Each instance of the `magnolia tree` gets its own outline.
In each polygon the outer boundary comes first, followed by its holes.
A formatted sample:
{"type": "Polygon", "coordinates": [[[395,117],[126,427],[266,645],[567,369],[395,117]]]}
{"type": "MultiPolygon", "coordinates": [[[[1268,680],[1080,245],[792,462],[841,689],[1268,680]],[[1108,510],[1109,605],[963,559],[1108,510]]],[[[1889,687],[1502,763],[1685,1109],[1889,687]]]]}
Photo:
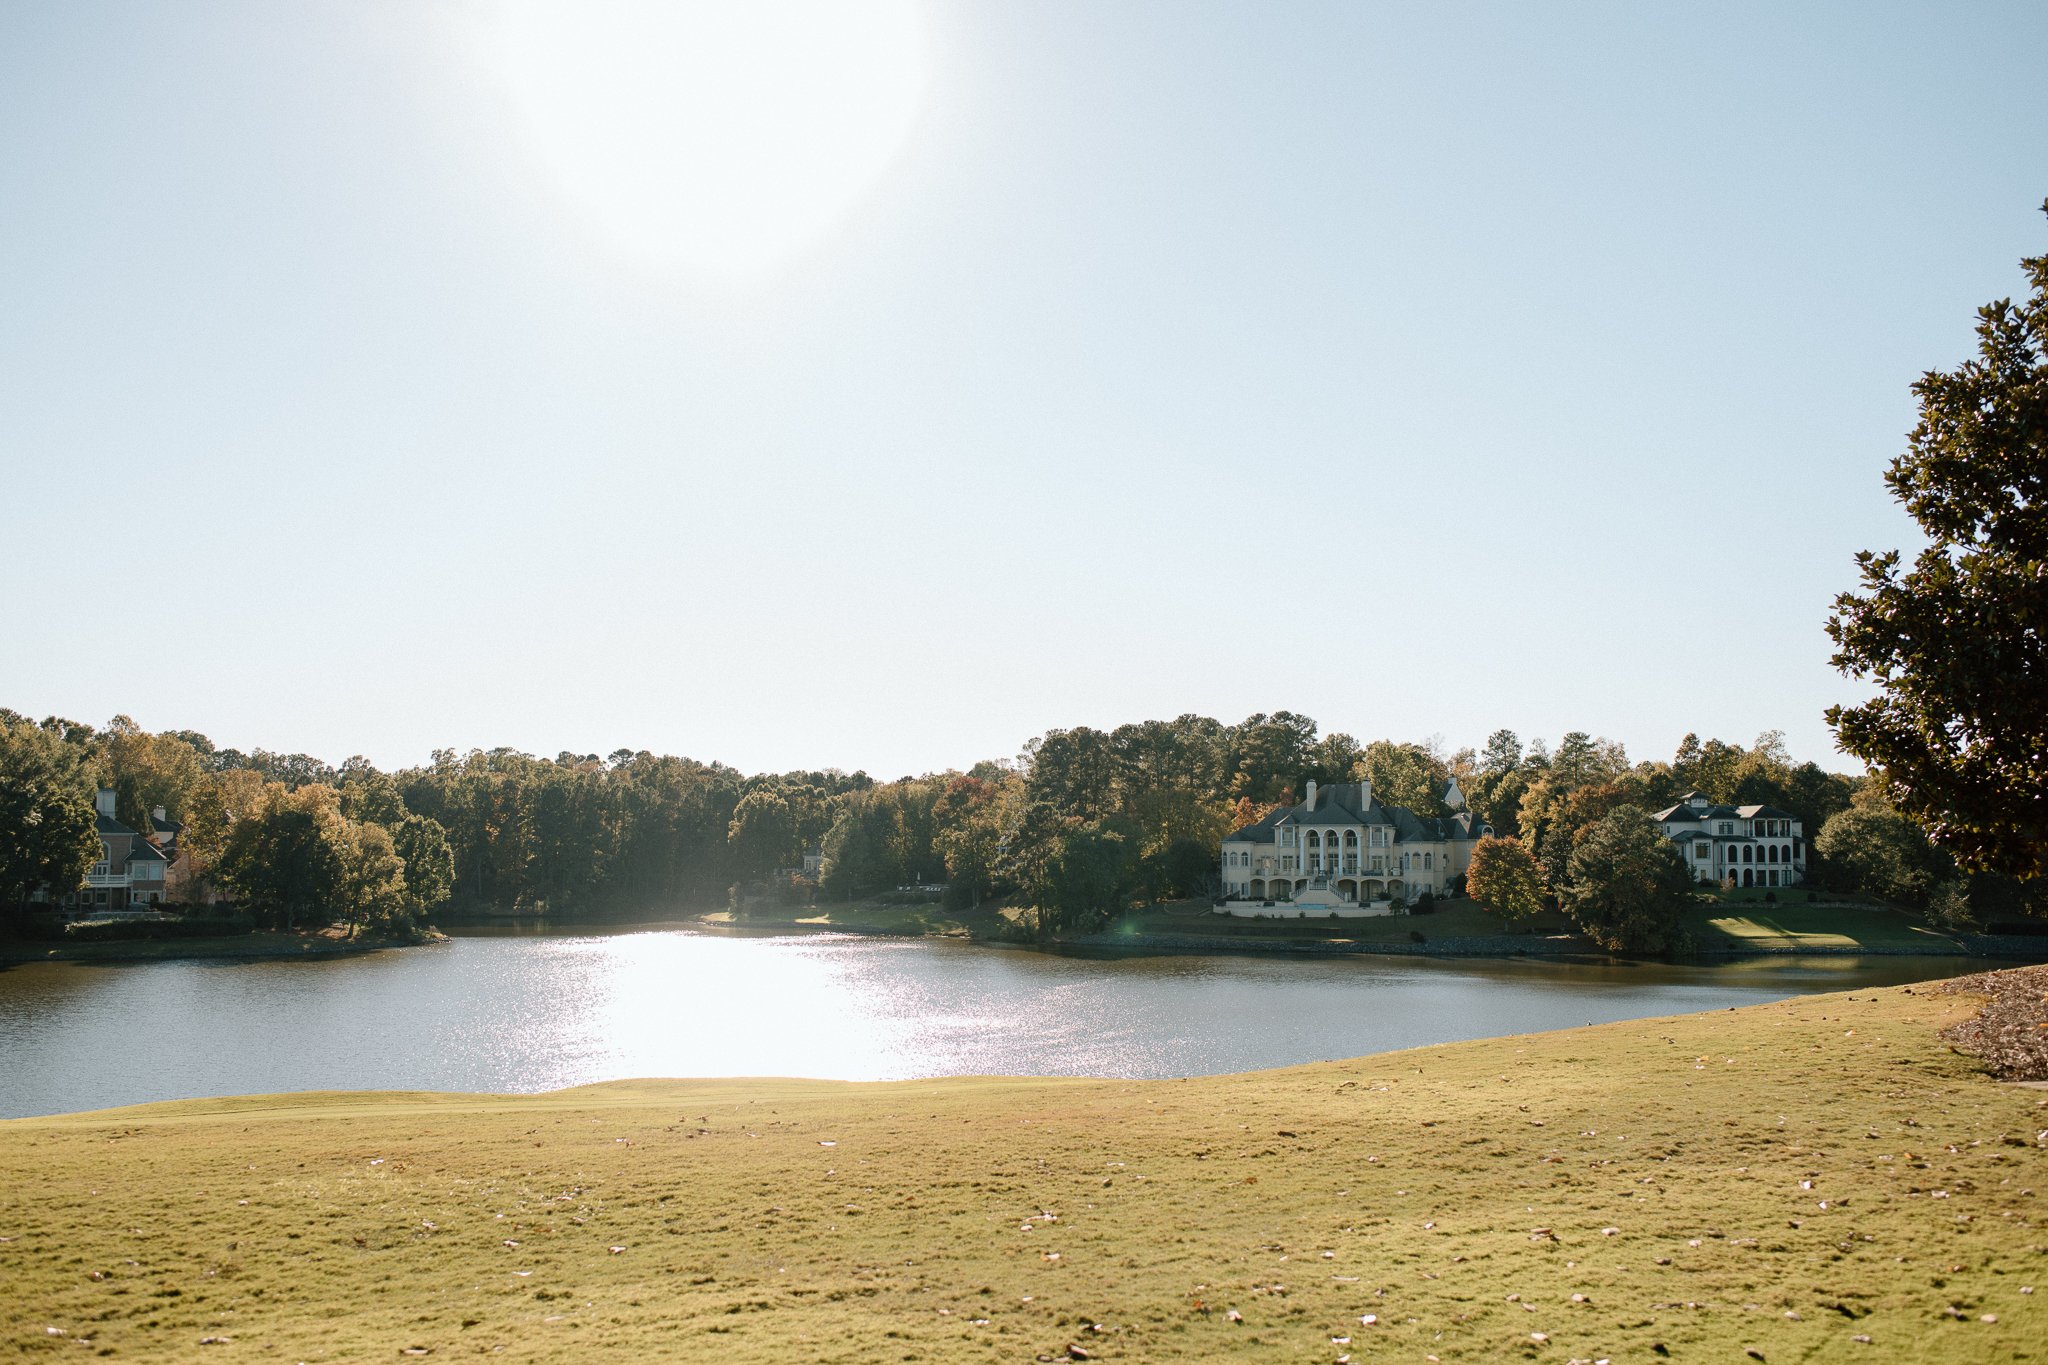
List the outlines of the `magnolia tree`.
{"type": "Polygon", "coordinates": [[[1885,478],[1929,540],[1907,568],[1899,551],[1858,554],[1862,591],[1841,594],[1828,625],[1839,670],[1877,683],[1877,695],[1861,706],[1835,706],[1826,713],[1842,747],[1882,772],[1898,806],[1964,867],[2035,879],[2048,869],[2048,619],[2048,254],[2023,261],[2034,292],[2023,304],[2000,300],[1979,309],[1977,356],[1950,372],[1930,371],[1915,384],[1921,419],[1885,478]]]}

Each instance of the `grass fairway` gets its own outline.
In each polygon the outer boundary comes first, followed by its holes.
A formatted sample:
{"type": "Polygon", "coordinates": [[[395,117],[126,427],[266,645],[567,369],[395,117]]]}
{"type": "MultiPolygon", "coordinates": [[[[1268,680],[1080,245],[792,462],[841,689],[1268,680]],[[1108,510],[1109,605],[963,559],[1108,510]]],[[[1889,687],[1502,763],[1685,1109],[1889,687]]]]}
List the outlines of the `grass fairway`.
{"type": "Polygon", "coordinates": [[[454,1357],[835,1361],[1098,1360],[2026,1360],[2048,1355],[2048,1238],[2039,1225],[2048,1178],[2048,1091],[1998,1083],[1934,1037],[1978,1002],[1916,988],[1840,993],[1733,1011],[1432,1048],[1264,1073],[1157,1083],[974,1079],[863,1085],[775,1080],[630,1082],[529,1097],[337,1094],[199,1101],[0,1124],[0,1346],[18,1357],[313,1361],[454,1357]]]}

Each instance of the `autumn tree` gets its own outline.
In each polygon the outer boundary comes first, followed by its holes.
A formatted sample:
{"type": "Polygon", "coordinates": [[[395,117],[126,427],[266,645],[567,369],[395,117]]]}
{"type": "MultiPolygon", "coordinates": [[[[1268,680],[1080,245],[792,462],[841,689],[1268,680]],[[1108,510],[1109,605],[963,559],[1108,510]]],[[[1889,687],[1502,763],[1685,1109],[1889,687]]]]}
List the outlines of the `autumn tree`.
{"type": "Polygon", "coordinates": [[[1898,550],[1857,555],[1862,591],[1840,594],[1828,624],[1838,670],[1877,683],[1878,695],[1859,706],[1834,706],[1826,713],[1841,746],[1883,772],[1899,806],[1963,866],[2031,878],[2048,872],[2048,655],[2048,309],[2048,254],[2022,261],[2033,292],[2023,304],[2001,299],[1978,310],[1977,355],[1950,372],[1928,371],[1914,386],[1921,417],[1884,479],[1929,540],[1907,569],[1898,550]]]}
{"type": "Polygon", "coordinates": [[[165,807],[169,819],[183,821],[212,778],[200,754],[184,739],[144,731],[126,715],[114,717],[105,731],[99,777],[116,792],[116,817],[145,834],[155,832],[153,813],[157,807],[165,807]]]}
{"type": "Polygon", "coordinates": [[[336,908],[343,871],[344,821],[336,792],[321,784],[292,789],[269,783],[258,805],[233,825],[220,861],[220,878],[242,901],[276,916],[287,930],[303,919],[318,920],[336,908]]]}
{"type": "Polygon", "coordinates": [[[1425,818],[1449,814],[1441,799],[1451,775],[1447,763],[1427,745],[1380,740],[1368,744],[1350,776],[1371,782],[1375,799],[1383,804],[1404,807],[1425,818]]]}
{"type": "Polygon", "coordinates": [[[1535,860],[1517,839],[1490,836],[1480,839],[1474,847],[1466,877],[1467,894],[1510,923],[1531,920],[1543,912],[1546,890],[1544,880],[1535,860]]]}

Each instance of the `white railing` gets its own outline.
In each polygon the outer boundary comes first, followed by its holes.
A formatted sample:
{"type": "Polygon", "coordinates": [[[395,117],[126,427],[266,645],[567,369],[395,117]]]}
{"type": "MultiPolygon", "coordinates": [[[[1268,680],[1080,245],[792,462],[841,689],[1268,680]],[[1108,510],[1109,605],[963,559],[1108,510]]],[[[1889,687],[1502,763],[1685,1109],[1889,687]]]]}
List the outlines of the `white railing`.
{"type": "Polygon", "coordinates": [[[100,888],[120,887],[129,885],[129,879],[126,873],[89,873],[86,878],[86,886],[100,888]]]}

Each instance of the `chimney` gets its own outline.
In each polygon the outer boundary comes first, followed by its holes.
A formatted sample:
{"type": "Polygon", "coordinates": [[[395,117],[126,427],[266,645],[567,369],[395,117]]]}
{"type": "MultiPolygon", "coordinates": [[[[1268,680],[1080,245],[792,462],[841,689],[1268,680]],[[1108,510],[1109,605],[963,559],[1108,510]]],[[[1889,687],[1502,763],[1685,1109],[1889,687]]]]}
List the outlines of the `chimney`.
{"type": "Polygon", "coordinates": [[[1317,780],[1311,777],[1306,780],[1306,796],[1305,805],[1307,809],[1311,811],[1315,809],[1318,792],[1317,780]]]}
{"type": "Polygon", "coordinates": [[[113,818],[115,810],[116,793],[113,789],[105,788],[99,788],[96,793],[95,805],[97,813],[108,818],[113,818]]]}
{"type": "Polygon", "coordinates": [[[152,823],[160,825],[168,822],[166,808],[160,804],[152,808],[152,823]]]}

